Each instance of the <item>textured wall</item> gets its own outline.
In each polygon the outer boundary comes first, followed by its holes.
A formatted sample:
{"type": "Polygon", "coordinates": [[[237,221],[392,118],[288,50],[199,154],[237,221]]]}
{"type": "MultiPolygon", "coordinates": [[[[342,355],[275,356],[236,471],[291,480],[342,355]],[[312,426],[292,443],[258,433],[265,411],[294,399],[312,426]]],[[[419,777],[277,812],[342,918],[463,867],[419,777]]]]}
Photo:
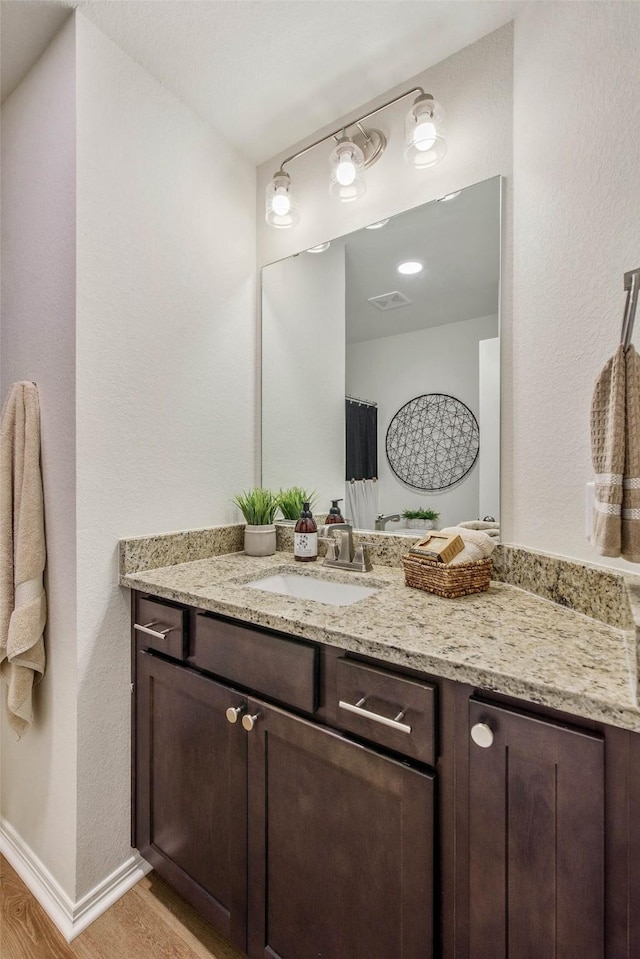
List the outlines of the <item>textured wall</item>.
{"type": "Polygon", "coordinates": [[[589,408],[595,377],[619,341],[623,305],[622,272],[640,266],[640,72],[639,68],[640,4],[622,3],[531,3],[516,22],[514,69],[514,189],[513,420],[513,526],[510,538],[518,544],[638,571],[623,561],[604,561],[586,544],[584,530],[585,484],[592,476],[589,436],[589,408]]]}
{"type": "Polygon", "coordinates": [[[53,875],[72,899],[75,893],[76,755],[75,399],[75,39],[72,19],[62,30],[2,108],[2,306],[0,332],[0,398],[3,402],[12,382],[24,379],[36,380],[40,391],[42,452],[48,556],[45,584],[48,592],[47,672],[35,695],[36,723],[19,743],[3,723],[1,815],[53,875]]]}
{"type": "Polygon", "coordinates": [[[254,459],[255,171],[233,149],[83,17],[77,16],[78,112],[77,461],[79,733],[78,768],[78,892],[80,896],[129,855],[129,593],[117,587],[117,539],[122,536],[209,525],[237,518],[230,501],[233,491],[252,483],[254,459]]]}

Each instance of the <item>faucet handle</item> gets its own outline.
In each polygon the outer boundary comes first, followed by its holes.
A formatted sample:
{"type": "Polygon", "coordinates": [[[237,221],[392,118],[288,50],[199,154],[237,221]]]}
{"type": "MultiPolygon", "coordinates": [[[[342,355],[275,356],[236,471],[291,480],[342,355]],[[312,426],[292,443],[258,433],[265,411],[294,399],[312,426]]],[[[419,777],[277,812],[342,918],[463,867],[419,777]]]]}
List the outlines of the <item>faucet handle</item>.
{"type": "Polygon", "coordinates": [[[338,560],[338,544],[336,538],[330,535],[324,536],[318,535],[318,541],[327,545],[327,549],[325,557],[325,562],[333,562],[338,560]]]}
{"type": "Polygon", "coordinates": [[[367,572],[372,570],[372,566],[369,554],[369,546],[372,544],[364,543],[360,543],[356,548],[353,560],[353,565],[358,567],[359,570],[363,572],[367,572]]]}

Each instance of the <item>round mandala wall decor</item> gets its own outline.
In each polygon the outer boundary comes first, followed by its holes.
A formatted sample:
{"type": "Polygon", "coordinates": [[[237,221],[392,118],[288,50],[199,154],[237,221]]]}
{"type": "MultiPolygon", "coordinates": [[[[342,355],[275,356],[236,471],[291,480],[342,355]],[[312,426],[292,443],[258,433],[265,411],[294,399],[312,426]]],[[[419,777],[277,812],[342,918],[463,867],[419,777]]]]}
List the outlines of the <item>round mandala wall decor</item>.
{"type": "Polygon", "coordinates": [[[386,453],[391,468],[398,478],[406,484],[417,489],[432,491],[445,489],[459,482],[472,468],[478,456],[479,448],[479,429],[477,421],[470,409],[458,399],[444,394],[425,394],[410,400],[392,418],[386,437],[386,453]]]}

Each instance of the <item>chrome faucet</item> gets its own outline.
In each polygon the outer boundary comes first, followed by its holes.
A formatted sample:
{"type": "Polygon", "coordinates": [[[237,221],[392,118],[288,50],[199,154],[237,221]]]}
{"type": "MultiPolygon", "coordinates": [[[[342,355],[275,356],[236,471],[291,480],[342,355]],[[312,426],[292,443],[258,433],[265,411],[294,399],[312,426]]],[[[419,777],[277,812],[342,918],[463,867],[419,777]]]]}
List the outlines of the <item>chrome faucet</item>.
{"type": "Polygon", "coordinates": [[[319,531],[319,539],[327,544],[327,552],[323,565],[344,569],[356,570],[362,572],[370,571],[372,567],[365,543],[354,548],[353,537],[353,527],[346,523],[323,525],[319,531]]]}
{"type": "Polygon", "coordinates": [[[386,523],[392,521],[400,521],[400,515],[397,513],[393,514],[378,514],[376,518],[375,525],[375,531],[385,531],[386,523]]]}

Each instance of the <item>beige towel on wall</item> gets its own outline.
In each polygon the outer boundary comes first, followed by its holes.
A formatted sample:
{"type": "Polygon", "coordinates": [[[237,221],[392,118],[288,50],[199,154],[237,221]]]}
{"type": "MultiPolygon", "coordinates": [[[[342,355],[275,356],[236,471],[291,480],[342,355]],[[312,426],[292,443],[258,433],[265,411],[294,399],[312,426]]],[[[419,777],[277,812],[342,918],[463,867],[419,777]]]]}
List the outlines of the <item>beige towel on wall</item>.
{"type": "Polygon", "coordinates": [[[605,365],[597,380],[591,407],[591,435],[592,461],[595,474],[595,505],[592,544],[602,556],[619,557],[622,547],[622,513],[623,475],[625,470],[626,390],[626,365],[625,352],[621,344],[613,356],[605,365]]]}
{"type": "Polygon", "coordinates": [[[40,465],[40,425],[38,392],[33,383],[25,382],[12,385],[0,419],[0,674],[7,686],[7,710],[9,724],[20,738],[33,722],[32,687],[43,677],[45,666],[43,632],[46,620],[46,598],[43,585],[43,574],[46,558],[42,480],[40,465]]]}
{"type": "Polygon", "coordinates": [[[625,429],[625,452],[622,499],[622,554],[625,559],[636,563],[640,562],[640,357],[633,346],[629,346],[626,351],[626,406],[625,429]]]}

